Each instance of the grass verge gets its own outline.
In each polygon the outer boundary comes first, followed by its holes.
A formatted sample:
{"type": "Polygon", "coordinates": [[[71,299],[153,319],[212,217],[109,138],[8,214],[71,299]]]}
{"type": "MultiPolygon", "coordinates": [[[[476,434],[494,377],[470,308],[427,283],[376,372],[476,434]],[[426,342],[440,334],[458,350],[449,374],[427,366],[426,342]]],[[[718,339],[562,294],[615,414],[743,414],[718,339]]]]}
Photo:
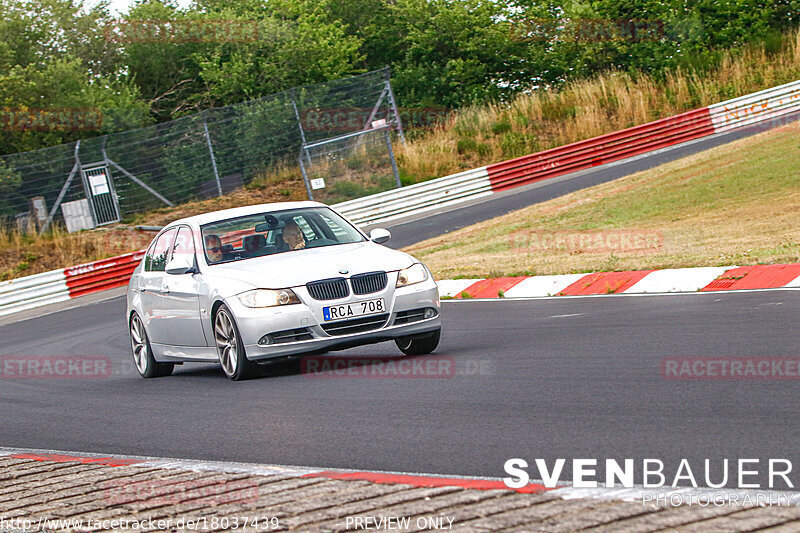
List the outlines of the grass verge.
{"type": "Polygon", "coordinates": [[[800,123],[786,126],[728,144],[642,172],[545,202],[420,243],[405,249],[429,265],[437,279],[576,273],[596,271],[661,269],[666,268],[800,262],[800,123]]]}

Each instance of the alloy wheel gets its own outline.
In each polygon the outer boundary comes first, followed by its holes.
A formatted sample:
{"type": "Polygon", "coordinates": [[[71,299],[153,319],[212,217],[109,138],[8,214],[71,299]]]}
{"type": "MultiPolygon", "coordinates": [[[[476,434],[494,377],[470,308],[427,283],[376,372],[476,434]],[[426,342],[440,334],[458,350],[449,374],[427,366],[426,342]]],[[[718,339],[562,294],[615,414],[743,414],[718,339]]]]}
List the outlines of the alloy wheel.
{"type": "Polygon", "coordinates": [[[142,321],[138,315],[134,315],[131,321],[130,328],[130,333],[133,352],[134,362],[141,375],[147,373],[148,359],[148,345],[146,335],[142,321]]]}
{"type": "Polygon", "coordinates": [[[231,318],[226,310],[222,309],[216,314],[214,333],[220,362],[226,375],[231,376],[235,374],[238,366],[238,341],[235,329],[231,318]]]}

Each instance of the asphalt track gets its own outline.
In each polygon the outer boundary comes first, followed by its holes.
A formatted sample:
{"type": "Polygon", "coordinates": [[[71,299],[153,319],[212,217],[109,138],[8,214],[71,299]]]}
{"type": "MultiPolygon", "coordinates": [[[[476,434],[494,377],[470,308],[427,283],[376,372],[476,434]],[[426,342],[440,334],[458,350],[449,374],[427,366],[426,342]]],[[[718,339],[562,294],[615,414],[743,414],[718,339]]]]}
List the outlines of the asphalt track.
{"type": "MultiPolygon", "coordinates": [[[[660,361],[668,356],[798,356],[800,292],[783,290],[757,292],[494,301],[446,302],[443,309],[444,336],[436,355],[454,360],[457,373],[436,378],[310,377],[291,365],[278,366],[259,379],[237,383],[228,381],[216,365],[183,365],[171,377],[142,381],[131,366],[122,296],[0,327],[0,354],[22,356],[88,355],[109,357],[114,368],[110,377],[89,379],[0,379],[0,442],[5,446],[246,462],[469,475],[503,476],[503,461],[515,457],[553,461],[557,458],[658,458],[667,464],[666,473],[674,472],[681,458],[689,458],[697,477],[702,475],[703,459],[762,458],[760,482],[766,489],[766,458],[787,458],[800,465],[800,418],[797,405],[799,381],[674,381],[660,376],[660,361]]],[[[350,356],[397,355],[391,343],[342,351],[350,356]]],[[[734,470],[727,486],[737,486],[734,470]]]]}
{"type": "MultiPolygon", "coordinates": [[[[800,465],[800,427],[796,404],[798,381],[673,381],[660,376],[661,359],[672,356],[799,356],[800,336],[797,326],[800,292],[786,291],[634,297],[567,298],[518,301],[444,303],[444,338],[436,354],[456,363],[457,374],[433,378],[310,378],[292,365],[274,367],[263,378],[241,383],[230,383],[215,365],[184,365],[171,378],[141,380],[131,365],[122,296],[90,304],[91,298],[74,301],[81,307],[42,309],[52,314],[0,325],[0,356],[99,356],[109,358],[113,368],[110,377],[87,379],[12,379],[0,375],[0,446],[247,462],[451,474],[503,476],[502,463],[512,457],[553,461],[557,458],[655,458],[666,462],[668,476],[682,458],[688,458],[699,480],[705,459],[787,458],[800,465]]],[[[683,157],[767,129],[760,127],[714,136],[651,155],[520,188],[412,221],[393,222],[391,246],[398,248],[536,203],[683,157]]],[[[398,354],[392,343],[341,352],[356,357],[398,354]]],[[[765,467],[756,478],[766,488],[765,467]]],[[[727,486],[737,486],[733,470],[727,486]]]]}

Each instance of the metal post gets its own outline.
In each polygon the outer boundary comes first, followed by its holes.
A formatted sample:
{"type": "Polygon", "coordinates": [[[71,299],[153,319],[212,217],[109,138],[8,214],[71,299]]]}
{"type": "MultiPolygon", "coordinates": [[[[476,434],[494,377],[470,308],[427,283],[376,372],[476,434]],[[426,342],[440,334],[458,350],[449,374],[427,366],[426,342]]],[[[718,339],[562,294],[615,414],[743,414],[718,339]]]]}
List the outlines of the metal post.
{"type": "Polygon", "coordinates": [[[309,200],[313,201],[313,196],[309,181],[302,158],[301,156],[298,160],[300,165],[301,173],[303,177],[309,200]]]}
{"type": "Polygon", "coordinates": [[[387,67],[386,76],[386,86],[388,91],[388,95],[391,106],[394,113],[397,126],[398,133],[402,142],[405,146],[406,143],[401,120],[389,79],[390,73],[387,67]]]}
{"type": "Polygon", "coordinates": [[[136,183],[166,204],[171,207],[174,207],[174,204],[161,195],[115,162],[107,157],[106,160],[107,164],[113,165],[116,168],[127,177],[136,183]]]}
{"type": "MultiPolygon", "coordinates": [[[[116,212],[116,217],[118,220],[121,219],[121,211],[119,203],[119,197],[116,190],[110,171],[109,170],[107,178],[114,205],[116,212]]],[[[106,166],[108,166],[108,160],[106,148],[108,136],[103,136],[101,146],[101,153],[106,166]]]]}
{"type": "Polygon", "coordinates": [[[217,186],[219,196],[223,195],[220,179],[213,150],[209,132],[207,125],[206,116],[206,112],[203,112],[203,125],[206,139],[210,155],[213,171],[217,186]]]}
{"type": "Polygon", "coordinates": [[[80,171],[86,197],[90,209],[90,213],[92,220],[93,226],[96,227],[98,226],[98,218],[92,191],[85,172],[82,165],[80,171]]]}
{"type": "MultiPolygon", "coordinates": [[[[292,87],[291,92],[291,101],[294,112],[297,122],[303,146],[305,146],[307,142],[298,109],[296,103],[295,97],[296,89],[292,87]]],[[[310,154],[306,151],[307,158],[310,165],[311,163],[310,154]]]]}
{"type": "Polygon", "coordinates": [[[79,152],[80,140],[78,140],[75,147],[74,153],[75,163],[52,208],[45,223],[39,233],[44,233],[48,228],[52,221],[60,205],[76,174],[80,168],[79,152]]]}
{"type": "Polygon", "coordinates": [[[388,92],[388,82],[385,82],[383,90],[365,123],[362,129],[367,129],[373,121],[384,99],[388,92]]]}
{"type": "Polygon", "coordinates": [[[385,137],[390,158],[391,164],[395,178],[397,188],[400,188],[402,185],[400,180],[399,173],[394,154],[390,136],[389,133],[389,128],[384,129],[385,137]]]}

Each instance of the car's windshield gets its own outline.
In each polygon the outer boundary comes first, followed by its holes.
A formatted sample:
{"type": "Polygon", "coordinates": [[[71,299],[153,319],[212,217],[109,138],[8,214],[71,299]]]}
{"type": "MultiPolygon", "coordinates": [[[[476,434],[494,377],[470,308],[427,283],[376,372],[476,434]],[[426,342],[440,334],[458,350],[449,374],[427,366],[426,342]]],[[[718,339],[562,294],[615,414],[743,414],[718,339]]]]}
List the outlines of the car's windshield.
{"type": "Polygon", "coordinates": [[[312,207],[262,213],[219,221],[202,226],[203,244],[208,264],[214,264],[234,261],[304,249],[359,242],[366,240],[354,227],[329,208],[323,207],[312,207]]]}

